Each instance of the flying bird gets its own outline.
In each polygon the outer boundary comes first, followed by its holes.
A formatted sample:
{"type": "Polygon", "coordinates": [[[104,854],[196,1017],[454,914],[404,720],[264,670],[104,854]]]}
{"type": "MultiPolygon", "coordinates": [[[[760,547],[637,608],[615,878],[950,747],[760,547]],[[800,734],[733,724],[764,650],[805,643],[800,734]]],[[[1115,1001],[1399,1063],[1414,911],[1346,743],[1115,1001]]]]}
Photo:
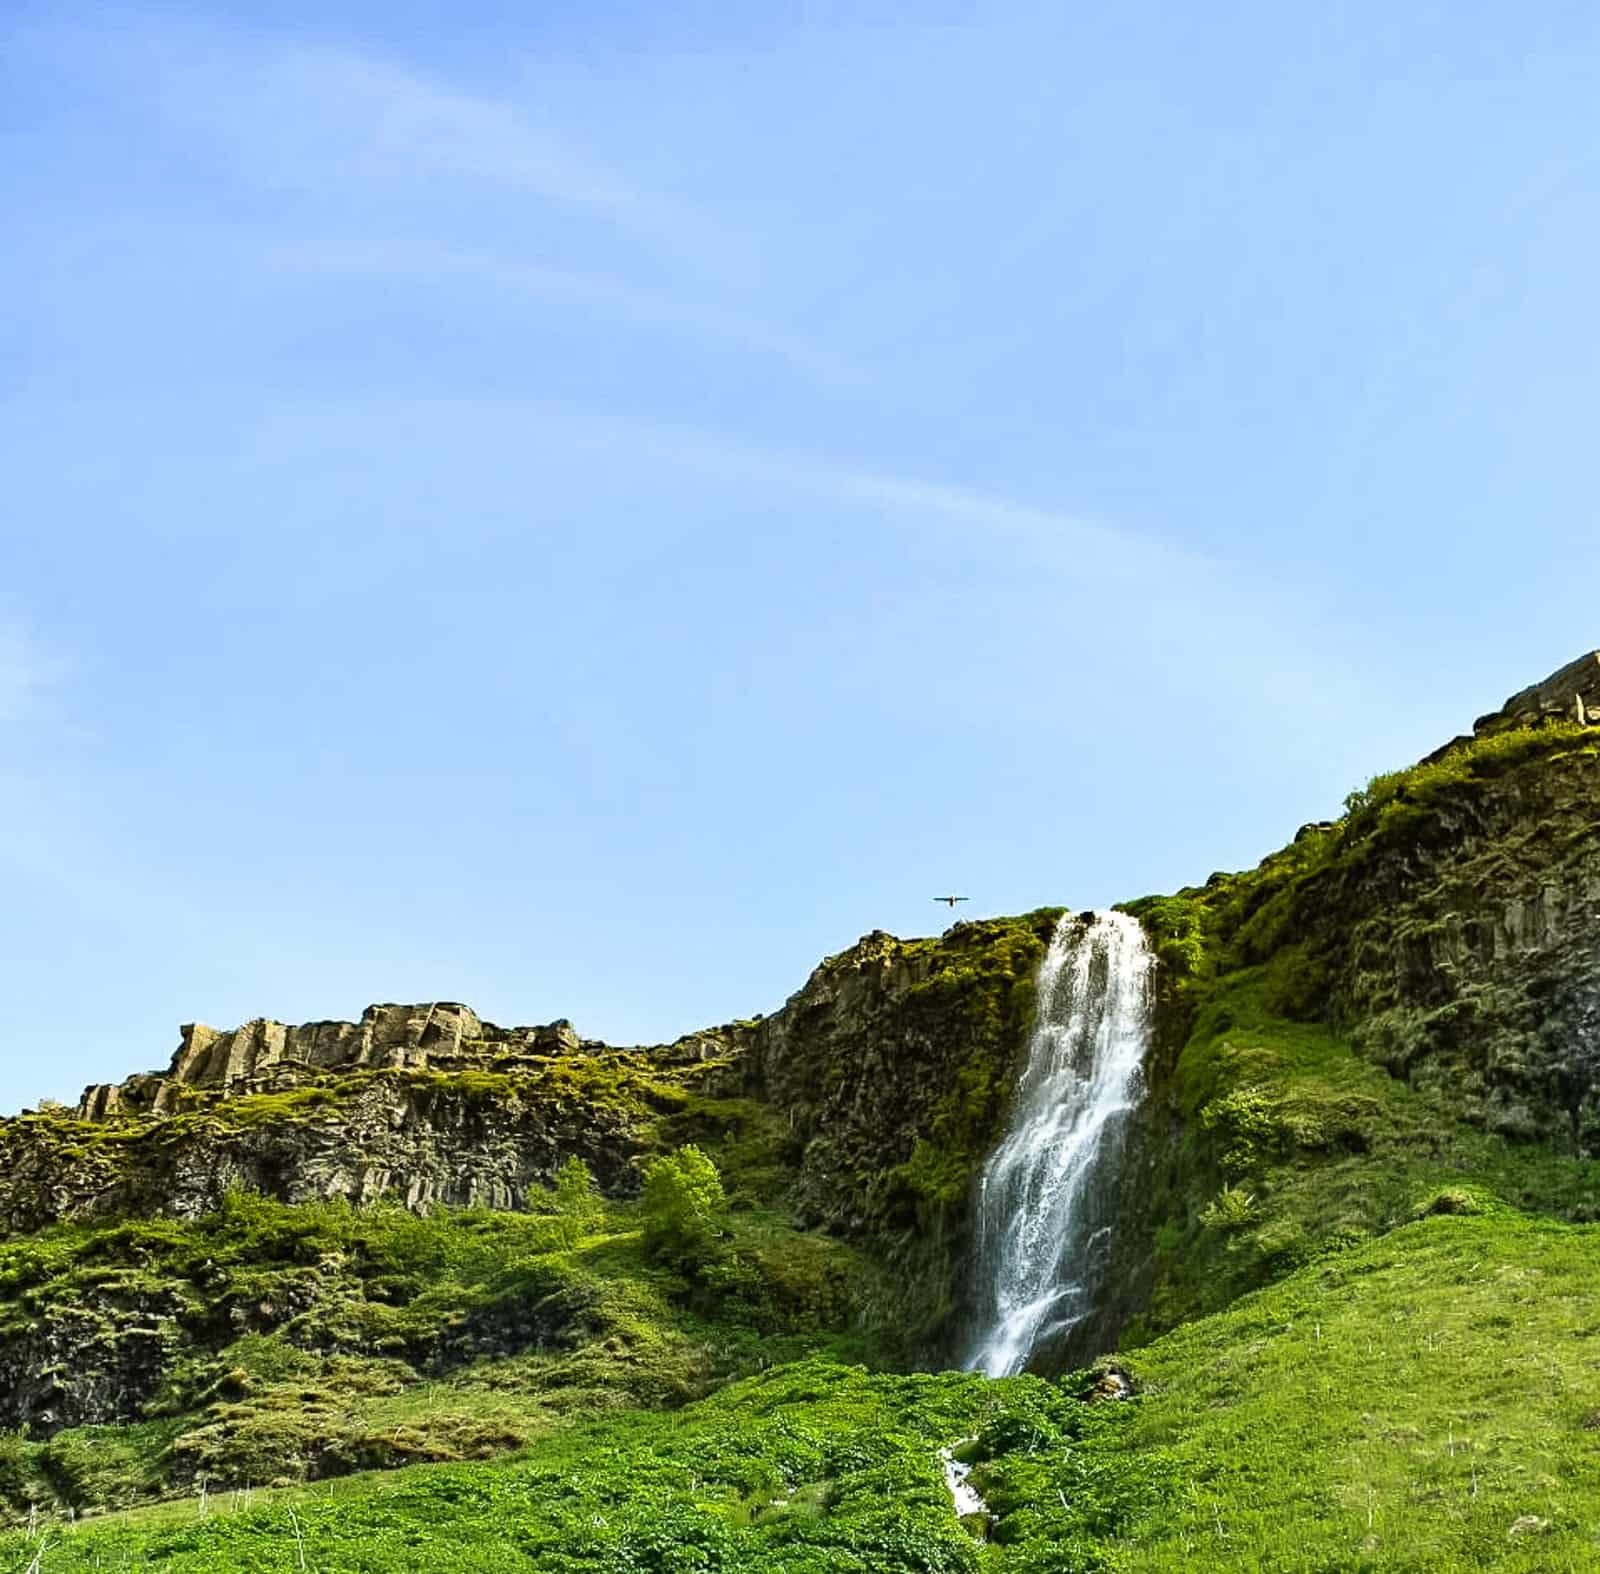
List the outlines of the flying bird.
{"type": "Polygon", "coordinates": [[[934,901],[946,903],[951,909],[959,902],[964,902],[968,900],[967,896],[954,895],[934,897],[934,901]]]}

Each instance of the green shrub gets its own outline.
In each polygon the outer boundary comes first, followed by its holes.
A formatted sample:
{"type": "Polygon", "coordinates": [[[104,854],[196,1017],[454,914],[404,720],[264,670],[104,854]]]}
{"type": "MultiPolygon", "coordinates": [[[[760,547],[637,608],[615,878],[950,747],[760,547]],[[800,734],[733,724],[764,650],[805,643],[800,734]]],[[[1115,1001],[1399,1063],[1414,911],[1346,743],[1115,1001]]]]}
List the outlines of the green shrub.
{"type": "Polygon", "coordinates": [[[1257,1169],[1280,1151],[1284,1134],[1272,1097],[1258,1087],[1246,1086],[1237,1088],[1207,1103],[1200,1112],[1202,1126],[1209,1131],[1215,1131],[1226,1144],[1218,1162],[1225,1173],[1236,1178],[1257,1169]]]}
{"type": "Polygon", "coordinates": [[[0,1504],[7,1502],[21,1506],[47,1495],[49,1490],[41,1481],[39,1471],[40,1444],[30,1442],[22,1432],[13,1430],[0,1430],[0,1504]]]}
{"type": "Polygon", "coordinates": [[[1374,777],[1364,787],[1351,792],[1345,799],[1347,829],[1362,833],[1429,801],[1446,788],[1475,779],[1496,775],[1529,759],[1594,744],[1594,731],[1571,721],[1554,721],[1518,727],[1469,739],[1438,758],[1374,777]]]}
{"type": "Polygon", "coordinates": [[[572,1155],[558,1170],[554,1185],[555,1203],[565,1244],[574,1245],[601,1219],[604,1206],[591,1170],[581,1158],[572,1155]]]}
{"type": "Polygon", "coordinates": [[[1254,1220],[1255,1197],[1232,1185],[1226,1185],[1200,1214],[1200,1223],[1208,1230],[1225,1231],[1240,1228],[1254,1220]]]}
{"type": "Polygon", "coordinates": [[[706,1263],[713,1255],[724,1226],[727,1210],[727,1197],[715,1164],[699,1147],[689,1143],[670,1155],[653,1158],[644,1167],[642,1201],[644,1241],[647,1253],[656,1260],[691,1268],[706,1263]]]}

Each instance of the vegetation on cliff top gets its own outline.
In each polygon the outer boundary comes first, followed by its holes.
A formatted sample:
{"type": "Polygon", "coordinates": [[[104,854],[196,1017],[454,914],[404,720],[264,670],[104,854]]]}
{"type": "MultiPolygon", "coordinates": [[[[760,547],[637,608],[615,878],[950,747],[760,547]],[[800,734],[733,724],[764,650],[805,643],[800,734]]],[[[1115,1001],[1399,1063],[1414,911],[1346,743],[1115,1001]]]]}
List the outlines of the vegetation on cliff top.
{"type": "Polygon", "coordinates": [[[927,977],[909,992],[904,1009],[913,1026],[926,1020],[934,1030],[954,1016],[960,1020],[965,1057],[953,1069],[943,1093],[933,1105],[908,1158],[887,1175],[891,1198],[908,1199],[917,1222],[924,1228],[949,1226],[952,1213],[965,1208],[977,1169],[1003,1125],[1009,1088],[1007,1078],[1017,1046],[1027,1038],[1035,1007],[1034,980],[1049,937],[1063,910],[1049,907],[1012,919],[959,925],[948,935],[906,947],[911,956],[924,950],[931,963],[927,977]]]}
{"type": "Polygon", "coordinates": [[[1439,834],[1430,816],[1500,782],[1517,794],[1519,775],[1600,756],[1596,729],[1556,722],[1461,741],[1434,761],[1383,775],[1350,796],[1340,822],[1306,827],[1291,844],[1240,875],[1215,875],[1203,886],[1127,904],[1146,925],[1162,963],[1164,1037],[1152,1068],[1155,1095],[1177,1118],[1175,1146],[1156,1167],[1143,1211],[1155,1233],[1153,1294],[1124,1337],[1132,1343],[1214,1309],[1302,1264],[1405,1224],[1429,1197],[1454,1186],[1548,1218],[1581,1222],[1600,1218],[1600,1176],[1593,1163],[1546,1143],[1507,1143],[1466,1118],[1463,1100],[1445,1078],[1413,1085],[1356,1045],[1349,1026],[1334,1021],[1336,970],[1348,964],[1335,949],[1360,916],[1341,914],[1332,895],[1352,872],[1381,854],[1405,860],[1415,839],[1439,834]]]}

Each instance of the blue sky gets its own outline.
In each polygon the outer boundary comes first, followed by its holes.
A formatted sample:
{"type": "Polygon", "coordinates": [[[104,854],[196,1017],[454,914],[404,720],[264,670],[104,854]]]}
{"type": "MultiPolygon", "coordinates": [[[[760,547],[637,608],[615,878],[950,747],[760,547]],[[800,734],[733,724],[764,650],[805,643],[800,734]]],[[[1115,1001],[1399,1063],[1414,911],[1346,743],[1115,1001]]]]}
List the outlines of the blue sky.
{"type": "Polygon", "coordinates": [[[779,1005],[819,958],[876,926],[911,935],[940,927],[939,891],[969,892],[972,913],[1104,904],[1253,862],[1376,770],[1409,760],[1600,638],[1597,488],[1600,14],[1587,4],[966,6],[367,5],[12,6],[0,50],[0,464],[0,1109],[166,1061],[180,1021],[353,1016],[370,1000],[460,998],[505,1023],[571,1016],[585,1033],[636,1042],[779,1005]]]}

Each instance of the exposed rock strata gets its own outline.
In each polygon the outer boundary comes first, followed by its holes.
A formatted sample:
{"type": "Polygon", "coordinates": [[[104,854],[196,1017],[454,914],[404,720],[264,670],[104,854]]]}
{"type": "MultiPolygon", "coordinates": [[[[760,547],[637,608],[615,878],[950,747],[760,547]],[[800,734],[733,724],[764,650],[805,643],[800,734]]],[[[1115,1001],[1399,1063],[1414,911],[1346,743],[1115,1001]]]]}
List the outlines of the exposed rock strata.
{"type": "Polygon", "coordinates": [[[168,1072],[138,1075],[118,1084],[95,1085],[85,1090],[78,1107],[79,1118],[99,1121],[118,1113],[172,1113],[181,1108],[185,1088],[249,1091],[284,1087],[309,1076],[343,1070],[445,1067],[490,1063],[503,1067],[520,1056],[547,1056],[574,1053],[585,1047],[570,1023],[562,1019],[545,1026],[502,1029],[480,1020],[470,1008],[450,1001],[419,1005],[369,1005],[359,1022],[327,1021],[294,1026],[260,1018],[227,1032],[201,1024],[185,1024],[168,1072]]]}
{"type": "MultiPolygon", "coordinates": [[[[794,1198],[803,1216],[852,1233],[918,1223],[919,1190],[901,1168],[931,1139],[946,1156],[977,1161],[998,1133],[1013,1070],[1032,1016],[1034,975],[1060,910],[1046,909],[1018,920],[956,924],[937,942],[904,942],[879,930],[821,964],[782,1010],[757,1025],[744,1063],[746,1091],[785,1111],[799,1151],[794,1198]]],[[[953,1228],[965,1227],[964,1174],[959,1210],[921,1209],[922,1222],[953,1228]]]]}
{"type": "Polygon", "coordinates": [[[1499,710],[1481,718],[1475,723],[1475,732],[1481,735],[1513,727],[1554,719],[1575,721],[1581,724],[1600,724],[1600,652],[1590,652],[1563,667],[1546,679],[1511,696],[1499,710]]]}
{"type": "Polygon", "coordinates": [[[121,1293],[112,1285],[99,1303],[53,1308],[24,1331],[0,1339],[0,1427],[44,1438],[65,1427],[132,1418],[161,1388],[186,1341],[179,1327],[182,1305],[174,1293],[147,1289],[121,1293]]]}
{"type": "Polygon", "coordinates": [[[1506,1136],[1553,1141],[1573,1152],[1600,1153],[1600,758],[1577,753],[1450,789],[1400,834],[1376,838],[1369,856],[1340,865],[1301,893],[1302,920],[1331,965],[1333,1012],[1367,1053],[1416,1085],[1437,1087],[1464,1116],[1506,1136]]]}
{"type": "Polygon", "coordinates": [[[202,1110],[183,1119],[134,1122],[107,1143],[75,1123],[36,1118],[0,1123],[0,1221],[10,1233],[28,1232],[58,1220],[130,1214],[193,1218],[214,1210],[231,1187],[249,1189],[286,1202],[344,1198],[356,1204],[389,1196],[417,1209],[437,1204],[521,1209],[533,1188],[548,1186],[565,1158],[581,1156],[610,1193],[631,1189],[643,1137],[633,1112],[624,1104],[593,1103],[557,1092],[535,1075],[483,1090],[463,1081],[378,1073],[300,1110],[239,1125],[208,1117],[202,1110]]]}

